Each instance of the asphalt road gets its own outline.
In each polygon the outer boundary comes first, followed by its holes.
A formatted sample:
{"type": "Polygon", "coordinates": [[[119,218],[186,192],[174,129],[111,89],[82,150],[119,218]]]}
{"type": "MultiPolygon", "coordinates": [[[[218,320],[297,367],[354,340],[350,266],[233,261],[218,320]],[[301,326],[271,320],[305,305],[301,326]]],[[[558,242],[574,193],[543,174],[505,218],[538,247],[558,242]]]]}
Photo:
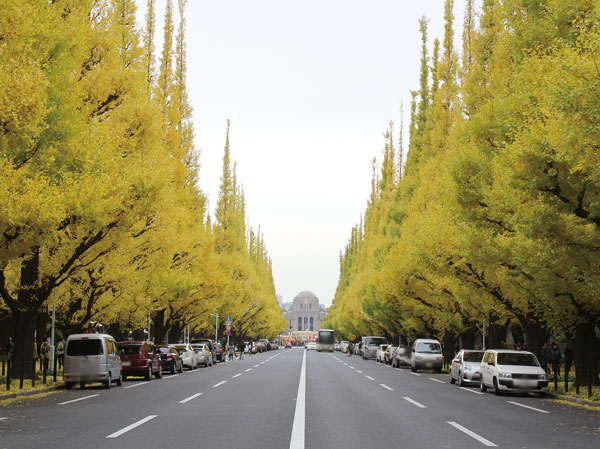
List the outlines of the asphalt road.
{"type": "Polygon", "coordinates": [[[462,388],[449,384],[447,376],[422,372],[416,375],[405,369],[397,369],[342,354],[308,352],[298,349],[282,349],[251,357],[149,381],[133,378],[107,391],[98,386],[65,391],[19,405],[0,406],[0,448],[192,448],[309,449],[340,448],[348,449],[403,448],[544,448],[579,449],[600,447],[600,412],[573,407],[556,401],[525,396],[496,396],[492,393],[481,394],[477,388],[462,388]]]}

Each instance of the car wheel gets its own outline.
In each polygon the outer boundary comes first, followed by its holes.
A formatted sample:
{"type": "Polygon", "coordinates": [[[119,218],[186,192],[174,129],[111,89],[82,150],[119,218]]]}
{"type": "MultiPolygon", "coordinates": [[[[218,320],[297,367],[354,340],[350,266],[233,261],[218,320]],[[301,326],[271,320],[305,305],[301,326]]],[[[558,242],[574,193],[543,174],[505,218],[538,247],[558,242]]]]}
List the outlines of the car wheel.
{"type": "Polygon", "coordinates": [[[501,394],[501,390],[499,388],[498,383],[496,378],[494,378],[493,381],[494,390],[494,394],[497,396],[500,396],[501,394]]]}
{"type": "Polygon", "coordinates": [[[545,398],[546,396],[546,392],[540,392],[539,394],[539,398],[545,398]]]}
{"type": "Polygon", "coordinates": [[[156,378],[158,379],[162,378],[162,367],[163,366],[159,365],[159,368],[156,374],[155,375],[156,378]]]}
{"type": "Polygon", "coordinates": [[[110,389],[112,381],[111,375],[109,371],[108,375],[108,379],[104,382],[104,388],[106,389],[110,389]]]}
{"type": "Polygon", "coordinates": [[[483,378],[481,378],[480,383],[480,388],[481,392],[485,392],[487,391],[487,387],[484,383],[483,378]]]}
{"type": "Polygon", "coordinates": [[[175,374],[177,371],[177,366],[176,361],[173,361],[171,372],[173,374],[175,374]]]}
{"type": "Polygon", "coordinates": [[[73,387],[73,383],[69,382],[66,382],[65,385],[66,390],[71,390],[73,387]]]}
{"type": "Polygon", "coordinates": [[[122,386],[122,374],[121,372],[118,378],[116,384],[117,382],[117,386],[122,386]]]}
{"type": "Polygon", "coordinates": [[[146,381],[148,381],[152,379],[152,367],[149,363],[144,377],[146,381]]]}
{"type": "MultiPolygon", "coordinates": [[[[455,384],[456,381],[450,372],[450,382],[451,384],[455,384]]],[[[460,372],[459,374],[459,380],[460,378],[460,372]]],[[[459,381],[460,383],[460,380],[459,381]]]]}

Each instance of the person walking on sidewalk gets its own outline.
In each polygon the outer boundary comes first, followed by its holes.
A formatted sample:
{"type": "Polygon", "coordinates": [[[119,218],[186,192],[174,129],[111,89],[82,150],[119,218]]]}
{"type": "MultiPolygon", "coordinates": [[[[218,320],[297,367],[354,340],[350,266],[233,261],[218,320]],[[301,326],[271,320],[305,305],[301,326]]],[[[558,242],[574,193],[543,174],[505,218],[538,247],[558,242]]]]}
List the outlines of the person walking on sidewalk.
{"type": "Polygon", "coordinates": [[[49,358],[50,349],[50,345],[47,338],[45,336],[42,343],[40,346],[40,355],[43,362],[43,368],[44,370],[48,370],[49,358]]]}
{"type": "Polygon", "coordinates": [[[561,355],[560,349],[556,343],[553,343],[551,350],[551,354],[552,368],[553,371],[556,375],[559,374],[561,355]]]}
{"type": "Polygon", "coordinates": [[[6,353],[7,359],[8,361],[12,361],[14,354],[14,343],[12,337],[9,337],[8,340],[6,348],[6,353]]]}
{"type": "Polygon", "coordinates": [[[65,343],[64,339],[61,339],[58,343],[56,348],[58,365],[58,369],[62,369],[63,367],[64,357],[65,343]]]}
{"type": "Polygon", "coordinates": [[[245,347],[245,345],[243,341],[241,341],[238,346],[239,352],[240,352],[239,357],[240,360],[243,360],[244,353],[245,347]]]}

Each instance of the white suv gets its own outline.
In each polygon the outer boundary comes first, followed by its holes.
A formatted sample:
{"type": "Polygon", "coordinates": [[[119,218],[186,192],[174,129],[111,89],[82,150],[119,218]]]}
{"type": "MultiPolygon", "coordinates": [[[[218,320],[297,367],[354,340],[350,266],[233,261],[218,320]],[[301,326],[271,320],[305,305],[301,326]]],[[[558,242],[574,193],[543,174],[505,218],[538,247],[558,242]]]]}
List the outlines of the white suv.
{"type": "Polygon", "coordinates": [[[481,376],[480,387],[482,392],[486,391],[488,387],[493,388],[496,395],[500,395],[504,391],[510,391],[533,392],[538,393],[540,397],[544,397],[548,388],[548,382],[546,372],[541,367],[536,357],[533,353],[525,351],[503,350],[487,350],[484,355],[481,365],[481,376]]]}

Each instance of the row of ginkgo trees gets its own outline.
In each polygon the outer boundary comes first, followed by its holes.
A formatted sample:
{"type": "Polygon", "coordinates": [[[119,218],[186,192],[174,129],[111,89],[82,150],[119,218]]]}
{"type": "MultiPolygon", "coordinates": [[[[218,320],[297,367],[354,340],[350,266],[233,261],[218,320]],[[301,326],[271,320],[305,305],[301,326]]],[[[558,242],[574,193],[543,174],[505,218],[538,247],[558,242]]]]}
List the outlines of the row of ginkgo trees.
{"type": "Polygon", "coordinates": [[[431,54],[428,48],[427,21],[421,20],[422,52],[419,90],[412,94],[407,158],[402,155],[402,134],[398,145],[393,142],[391,125],[385,136],[384,156],[380,169],[374,171],[371,196],[365,212],[340,257],[340,279],[327,323],[348,340],[367,334],[384,334],[392,338],[439,337],[451,351],[459,340],[468,348],[483,331],[491,347],[499,347],[508,327],[521,331],[529,349],[540,355],[543,343],[552,335],[565,337],[574,347],[580,375],[598,380],[597,354],[600,311],[600,81],[597,58],[600,47],[600,2],[596,0],[482,0],[467,0],[461,53],[453,46],[453,0],[445,0],[445,34],[442,42],[435,40],[431,54]]]}
{"type": "Polygon", "coordinates": [[[160,342],[167,336],[176,340],[187,325],[194,334],[212,335],[214,320],[209,314],[232,315],[235,336],[272,337],[286,327],[275,296],[271,266],[262,235],[246,228],[244,198],[230,166],[228,138],[219,202],[213,224],[207,211],[205,194],[197,187],[198,162],[186,84],[185,0],[178,0],[179,24],[175,34],[173,0],[166,0],[163,46],[157,70],[154,51],[155,23],[155,0],[148,0],[145,29],[140,33],[135,24],[136,3],[132,0],[93,0],[67,1],[19,0],[6,3],[0,11],[0,321],[4,332],[14,336],[16,361],[33,359],[36,328],[39,338],[47,329],[51,304],[56,306],[58,331],[64,335],[82,330],[90,320],[100,321],[119,334],[146,327],[149,314],[153,321],[153,336],[160,342]]]}

